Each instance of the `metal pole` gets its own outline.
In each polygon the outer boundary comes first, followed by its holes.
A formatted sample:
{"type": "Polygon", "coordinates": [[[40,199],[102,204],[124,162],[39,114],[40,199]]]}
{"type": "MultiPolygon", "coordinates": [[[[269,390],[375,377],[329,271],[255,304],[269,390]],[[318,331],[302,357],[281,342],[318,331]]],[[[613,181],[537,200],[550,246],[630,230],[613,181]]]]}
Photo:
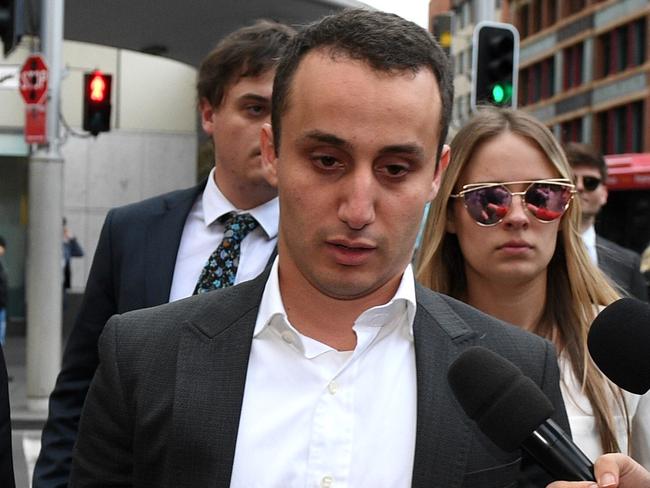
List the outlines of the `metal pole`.
{"type": "Polygon", "coordinates": [[[41,37],[41,47],[49,68],[47,120],[47,132],[48,142],[32,155],[29,166],[29,210],[27,268],[27,404],[29,410],[46,410],[48,397],[55,383],[61,361],[63,280],[62,257],[63,179],[63,159],[60,152],[59,126],[60,93],[62,66],[62,55],[64,0],[42,0],[41,37]]]}
{"type": "Polygon", "coordinates": [[[495,0],[479,0],[475,2],[475,23],[477,24],[482,21],[495,21],[494,16],[496,7],[495,0]]]}

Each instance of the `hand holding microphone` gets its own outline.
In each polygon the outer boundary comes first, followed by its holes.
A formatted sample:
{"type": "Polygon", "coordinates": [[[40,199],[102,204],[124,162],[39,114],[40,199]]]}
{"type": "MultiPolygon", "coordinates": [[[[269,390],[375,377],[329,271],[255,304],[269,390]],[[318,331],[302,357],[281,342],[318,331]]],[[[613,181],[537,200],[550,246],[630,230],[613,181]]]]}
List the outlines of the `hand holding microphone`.
{"type": "Polygon", "coordinates": [[[550,484],[546,488],[650,488],[650,473],[632,459],[622,454],[617,453],[615,454],[606,454],[599,457],[594,464],[594,470],[598,483],[596,484],[589,482],[576,482],[558,481],[550,484]]]}

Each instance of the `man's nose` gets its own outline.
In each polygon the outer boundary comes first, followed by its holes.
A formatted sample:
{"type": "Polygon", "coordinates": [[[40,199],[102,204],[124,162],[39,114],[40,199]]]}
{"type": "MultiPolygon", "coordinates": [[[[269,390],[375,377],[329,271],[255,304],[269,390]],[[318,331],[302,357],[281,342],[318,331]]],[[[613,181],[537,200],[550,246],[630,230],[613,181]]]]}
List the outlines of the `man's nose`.
{"type": "Polygon", "coordinates": [[[338,214],[339,218],[351,228],[358,231],[375,220],[376,190],[376,182],[372,171],[366,170],[358,169],[344,177],[345,183],[341,189],[342,193],[340,200],[338,214]]]}

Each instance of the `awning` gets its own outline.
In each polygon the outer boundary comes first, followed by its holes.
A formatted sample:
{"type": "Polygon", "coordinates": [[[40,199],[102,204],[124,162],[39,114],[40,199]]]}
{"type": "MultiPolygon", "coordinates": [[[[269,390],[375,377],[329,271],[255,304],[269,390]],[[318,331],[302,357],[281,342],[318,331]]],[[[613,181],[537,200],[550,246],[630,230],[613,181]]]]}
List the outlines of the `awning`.
{"type": "Polygon", "coordinates": [[[609,190],[637,190],[650,189],[650,153],[633,153],[629,154],[618,154],[605,156],[608,167],[608,171],[607,186],[609,190]]]}

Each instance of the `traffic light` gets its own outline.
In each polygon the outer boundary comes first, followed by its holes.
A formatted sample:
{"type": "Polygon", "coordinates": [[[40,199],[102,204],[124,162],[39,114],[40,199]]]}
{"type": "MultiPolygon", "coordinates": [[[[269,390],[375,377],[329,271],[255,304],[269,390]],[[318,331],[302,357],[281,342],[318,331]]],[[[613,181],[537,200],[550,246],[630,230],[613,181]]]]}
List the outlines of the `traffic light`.
{"type": "Polygon", "coordinates": [[[84,103],[83,130],[90,132],[93,136],[97,136],[99,132],[110,131],[111,96],[112,75],[104,74],[97,70],[90,73],[85,73],[84,78],[84,103]]]}
{"type": "Polygon", "coordinates": [[[16,47],[24,31],[24,0],[0,0],[0,38],[3,44],[3,50],[5,58],[16,47]]]}
{"type": "Polygon", "coordinates": [[[445,12],[435,15],[432,19],[431,24],[432,33],[446,54],[450,56],[452,37],[452,28],[453,12],[445,12]]]}
{"type": "Polygon", "coordinates": [[[519,34],[515,27],[509,24],[484,21],[478,24],[474,30],[473,45],[471,106],[474,111],[479,104],[490,104],[495,106],[517,108],[517,90],[519,51],[519,34]]]}

